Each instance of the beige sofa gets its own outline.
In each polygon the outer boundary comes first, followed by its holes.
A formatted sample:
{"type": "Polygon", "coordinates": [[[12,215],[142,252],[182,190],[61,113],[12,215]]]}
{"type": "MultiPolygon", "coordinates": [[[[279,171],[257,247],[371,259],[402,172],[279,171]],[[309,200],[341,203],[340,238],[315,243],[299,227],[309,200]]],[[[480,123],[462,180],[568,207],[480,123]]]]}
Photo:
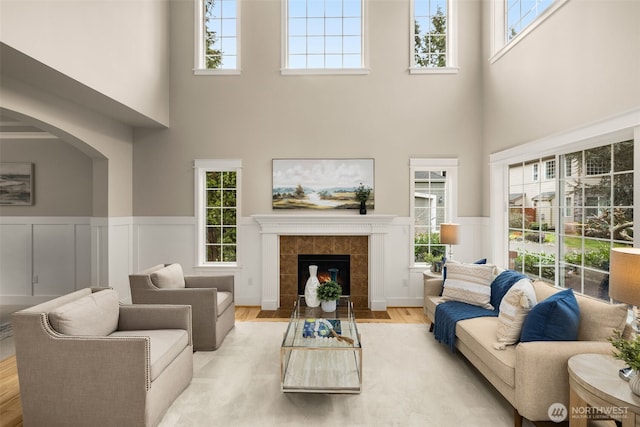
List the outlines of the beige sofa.
{"type": "Polygon", "coordinates": [[[86,288],[15,313],[12,318],[24,426],[156,426],[175,399],[189,384],[193,375],[193,349],[191,339],[191,310],[190,306],[120,305],[116,291],[112,289],[94,290],[86,288]]]}
{"type": "Polygon", "coordinates": [[[199,351],[217,350],[235,323],[234,276],[230,275],[223,276],[185,275],[179,263],[165,265],[159,264],[135,274],[129,276],[131,296],[133,304],[183,304],[192,306],[193,326],[193,340],[194,350],[199,351]]]}
{"type": "MultiPolygon", "coordinates": [[[[545,341],[520,343],[508,346],[503,350],[496,350],[498,317],[480,317],[459,321],[456,325],[456,347],[505,398],[514,408],[514,426],[522,426],[522,417],[532,421],[550,421],[548,413],[549,406],[554,403],[562,403],[569,409],[569,386],[567,362],[571,356],[583,353],[595,353],[612,354],[613,347],[605,338],[611,335],[614,328],[629,331],[630,326],[626,325],[627,315],[627,307],[622,304],[611,304],[585,296],[576,294],[580,312],[580,322],[577,341],[545,341]]],[[[433,322],[435,318],[436,305],[441,302],[443,279],[424,273],[424,313],[433,322]]],[[[537,281],[533,283],[538,303],[560,290],[542,281],[537,281]]]]}

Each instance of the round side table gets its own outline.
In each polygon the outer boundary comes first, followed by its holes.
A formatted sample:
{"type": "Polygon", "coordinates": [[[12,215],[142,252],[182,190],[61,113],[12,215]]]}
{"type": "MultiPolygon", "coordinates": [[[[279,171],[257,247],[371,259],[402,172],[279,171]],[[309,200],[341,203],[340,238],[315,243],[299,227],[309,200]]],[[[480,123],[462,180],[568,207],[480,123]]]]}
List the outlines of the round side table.
{"type": "Polygon", "coordinates": [[[423,271],[423,274],[424,278],[429,279],[438,279],[443,277],[442,272],[432,272],[431,267],[428,269],[423,271]]]}
{"type": "Polygon", "coordinates": [[[568,367],[570,391],[570,405],[568,417],[571,427],[586,427],[589,419],[614,419],[622,422],[622,427],[635,427],[640,426],[640,397],[633,394],[627,383],[619,377],[618,372],[625,364],[621,361],[616,359],[609,355],[599,354],[581,354],[569,358],[568,367]]]}

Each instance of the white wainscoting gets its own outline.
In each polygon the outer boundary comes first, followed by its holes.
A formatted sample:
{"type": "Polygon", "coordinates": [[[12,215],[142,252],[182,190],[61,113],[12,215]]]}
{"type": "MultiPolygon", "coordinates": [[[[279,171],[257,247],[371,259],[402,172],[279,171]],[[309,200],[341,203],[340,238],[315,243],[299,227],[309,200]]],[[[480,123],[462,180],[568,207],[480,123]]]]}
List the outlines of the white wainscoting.
{"type": "MultiPolygon", "coordinates": [[[[251,217],[241,217],[238,226],[239,250],[237,268],[196,267],[195,244],[195,217],[121,217],[115,218],[35,217],[0,217],[0,296],[3,304],[34,304],[77,289],[89,286],[110,286],[117,290],[123,302],[131,302],[127,275],[161,263],[179,262],[187,274],[235,275],[237,305],[261,306],[262,298],[261,233],[259,224],[251,217]],[[38,283],[31,283],[36,275],[38,283]]],[[[412,243],[410,218],[396,216],[390,223],[385,237],[383,274],[384,280],[384,298],[389,306],[422,306],[423,295],[422,268],[412,267],[409,252],[412,243]]],[[[461,244],[453,247],[454,258],[463,261],[473,261],[490,253],[491,241],[488,230],[488,218],[467,218],[457,220],[461,225],[461,244]]]]}
{"type": "Polygon", "coordinates": [[[90,219],[82,217],[1,217],[0,222],[0,295],[3,304],[35,304],[86,286],[91,286],[91,256],[90,219]]]}

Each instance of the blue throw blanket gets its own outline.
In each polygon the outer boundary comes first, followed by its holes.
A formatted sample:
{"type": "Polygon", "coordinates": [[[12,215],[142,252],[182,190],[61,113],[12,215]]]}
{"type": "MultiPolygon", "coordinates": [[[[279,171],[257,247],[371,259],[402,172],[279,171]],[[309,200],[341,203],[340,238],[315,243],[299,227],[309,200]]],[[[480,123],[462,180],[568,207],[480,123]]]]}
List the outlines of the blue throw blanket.
{"type": "Polygon", "coordinates": [[[447,301],[436,306],[434,324],[434,336],[438,342],[442,343],[449,346],[451,352],[455,352],[455,333],[456,323],[461,320],[479,317],[497,317],[499,313],[499,307],[503,297],[513,285],[519,280],[527,277],[521,273],[511,270],[506,270],[498,275],[491,284],[491,295],[490,302],[495,310],[491,310],[461,302],[455,301],[447,301]]]}

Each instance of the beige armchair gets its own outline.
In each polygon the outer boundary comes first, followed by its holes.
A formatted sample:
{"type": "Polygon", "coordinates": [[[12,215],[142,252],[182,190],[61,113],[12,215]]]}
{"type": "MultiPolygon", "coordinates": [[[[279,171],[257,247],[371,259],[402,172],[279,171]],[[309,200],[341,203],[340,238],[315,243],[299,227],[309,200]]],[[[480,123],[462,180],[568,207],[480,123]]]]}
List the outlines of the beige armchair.
{"type": "Polygon", "coordinates": [[[132,300],[133,304],[187,304],[192,306],[193,326],[194,350],[216,350],[221,344],[228,333],[235,325],[234,276],[210,276],[184,275],[180,264],[161,264],[129,276],[132,300]]]}
{"type": "Polygon", "coordinates": [[[15,313],[12,318],[24,426],[156,426],[174,400],[189,384],[193,375],[193,349],[191,341],[191,310],[190,306],[120,305],[117,293],[112,289],[93,290],[86,288],[15,313]]]}

